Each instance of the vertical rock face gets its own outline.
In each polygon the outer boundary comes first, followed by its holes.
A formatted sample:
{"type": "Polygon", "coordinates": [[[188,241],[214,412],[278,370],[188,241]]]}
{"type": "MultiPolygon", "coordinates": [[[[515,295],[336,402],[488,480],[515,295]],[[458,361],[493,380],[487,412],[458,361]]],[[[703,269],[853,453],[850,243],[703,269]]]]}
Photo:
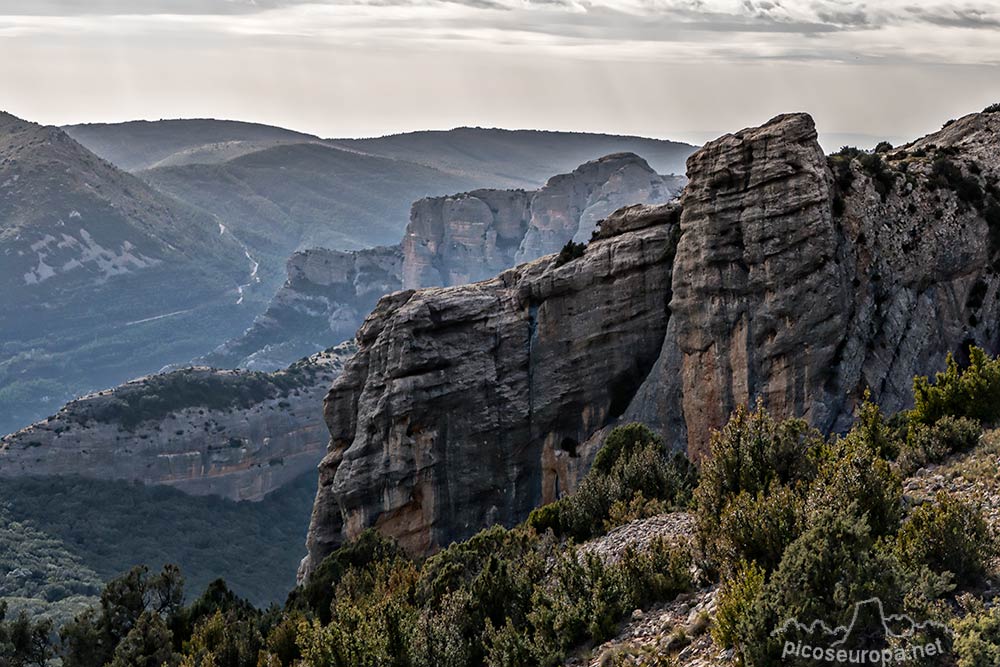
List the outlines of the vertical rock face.
{"type": "Polygon", "coordinates": [[[708,441],[709,430],[724,422],[734,407],[760,395],[767,403],[825,424],[827,379],[850,312],[850,297],[837,256],[839,238],[831,210],[831,177],[811,118],[803,114],[776,117],[766,125],[712,141],[688,160],[690,184],[684,194],[672,309],[677,319],[677,343],[682,353],[680,371],[690,450],[700,452],[708,441]]]}
{"type": "Polygon", "coordinates": [[[525,233],[530,215],[531,194],[522,190],[478,190],[448,197],[426,198],[413,203],[410,221],[401,244],[404,259],[402,282],[406,288],[462,284],[492,277],[515,264],[516,251],[525,233]]]}
{"type": "Polygon", "coordinates": [[[599,221],[623,206],[638,203],[658,204],[668,201],[678,193],[682,184],[676,179],[658,176],[644,160],[631,153],[613,154],[585,164],[572,173],[551,178],[532,200],[530,221],[515,258],[517,262],[525,262],[547,254],[558,252],[568,238],[578,242],[587,242],[599,221]]]}
{"type": "Polygon", "coordinates": [[[227,342],[199,361],[210,365],[238,367],[267,371],[277,370],[334,342],[351,339],[359,324],[381,296],[399,289],[402,257],[398,246],[388,246],[355,251],[342,251],[317,248],[297,252],[289,258],[286,269],[287,278],[266,309],[243,335],[227,342]]]}
{"type": "Polygon", "coordinates": [[[760,398],[778,416],[803,415],[826,432],[844,429],[865,389],[890,413],[909,406],[912,377],[941,369],[945,355],[975,343],[996,354],[1000,337],[1000,114],[973,114],[895,152],[822,155],[811,117],[795,113],[711,142],[689,159],[689,183],[680,204],[622,209],[603,221],[583,257],[560,267],[550,256],[505,272],[495,279],[462,287],[400,292],[382,300],[359,332],[359,350],[327,396],[325,416],[332,435],[330,452],[320,466],[320,483],[301,574],[307,575],[335,545],[374,525],[421,554],[494,523],[518,522],[534,506],[573,488],[608,428],[623,421],[644,420],[696,457],[706,452],[710,430],[723,425],[734,407],[760,398]]]}
{"type": "Polygon", "coordinates": [[[306,358],[286,370],[272,374],[193,368],[147,377],[70,402],[54,416],[0,439],[0,477],[72,475],[94,479],[120,480],[169,485],[194,495],[212,494],[236,500],[257,500],[314,468],[325,452],[328,436],[318,405],[330,384],[356,348],[351,343],[306,358]]]}
{"type": "Polygon", "coordinates": [[[669,205],[632,211],[631,231],[593,241],[583,257],[559,267],[551,256],[507,271],[492,280],[465,286],[401,292],[383,299],[358,333],[360,349],[333,387],[326,401],[326,419],[332,435],[330,451],[320,467],[320,485],[309,537],[310,555],[303,564],[304,576],[336,545],[373,524],[399,539],[409,550],[423,554],[496,522],[507,524],[524,519],[531,509],[571,488],[590,455],[587,438],[622,413],[658,356],[667,324],[671,261],[677,238],[676,209],[669,205]]]}
{"type": "Polygon", "coordinates": [[[938,371],[947,352],[959,353],[971,342],[997,352],[997,294],[996,253],[984,215],[1000,197],[992,180],[997,177],[1000,119],[975,113],[901,150],[859,160],[843,156],[826,159],[817,144],[811,118],[795,113],[711,142],[689,159],[689,184],[682,199],[681,236],[674,273],[671,324],[658,365],[634,400],[627,416],[657,425],[670,439],[696,457],[705,453],[710,431],[721,426],[735,407],[760,398],[775,415],[803,415],[825,432],[845,428],[865,388],[890,413],[910,406],[913,376],[938,371]],[[941,174],[946,163],[954,165],[960,178],[977,181],[966,201],[941,174]],[[978,201],[974,192],[981,187],[985,193],[978,201]]]}
{"type": "Polygon", "coordinates": [[[504,190],[480,190],[447,197],[429,198],[415,202],[403,242],[403,286],[408,289],[462,284],[492,277],[504,269],[557,251],[568,241],[587,242],[596,227],[597,222],[623,206],[639,203],[652,204],[664,203],[675,197],[683,185],[683,178],[657,175],[641,157],[630,153],[618,153],[583,164],[571,173],[554,176],[538,191],[504,190]]]}

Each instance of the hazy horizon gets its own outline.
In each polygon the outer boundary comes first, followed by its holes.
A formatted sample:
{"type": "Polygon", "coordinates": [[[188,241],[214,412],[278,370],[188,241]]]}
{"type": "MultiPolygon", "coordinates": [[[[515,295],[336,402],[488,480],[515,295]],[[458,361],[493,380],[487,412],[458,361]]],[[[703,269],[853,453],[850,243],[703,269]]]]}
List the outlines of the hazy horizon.
{"type": "Polygon", "coordinates": [[[364,137],[466,126],[538,129],[636,135],[698,143],[790,111],[811,112],[829,147],[831,135],[853,135],[893,139],[913,138],[938,129],[945,120],[978,110],[1000,98],[998,81],[1000,8],[988,2],[947,3],[934,0],[893,0],[872,8],[861,2],[738,0],[382,0],[378,1],[216,0],[201,2],[102,0],[83,9],[68,0],[0,1],[0,41],[7,56],[0,63],[5,86],[0,107],[29,120],[56,125],[168,118],[217,118],[269,124],[327,137],[364,137]]]}
{"type": "MultiPolygon", "coordinates": [[[[690,132],[682,131],[660,136],[650,135],[634,135],[598,130],[571,130],[549,127],[507,127],[472,125],[467,124],[449,127],[424,127],[366,135],[326,136],[302,127],[292,127],[242,118],[191,117],[154,118],[130,118],[125,120],[45,123],[59,127],[68,127],[82,125],[112,125],[139,122],[204,121],[232,122],[265,125],[312,135],[324,140],[370,139],[423,132],[445,132],[462,129],[473,129],[511,131],[563,132],[631,136],[684,143],[699,146],[719,137],[756,125],[752,124],[723,130],[690,132]]],[[[885,139],[896,145],[916,139],[924,135],[882,135],[848,132],[832,132],[818,126],[819,141],[827,151],[832,151],[844,145],[870,147],[885,139]]],[[[24,120],[38,123],[37,119],[21,115],[14,110],[0,108],[0,112],[5,111],[24,120]]],[[[766,118],[755,124],[764,123],[766,118]]]]}

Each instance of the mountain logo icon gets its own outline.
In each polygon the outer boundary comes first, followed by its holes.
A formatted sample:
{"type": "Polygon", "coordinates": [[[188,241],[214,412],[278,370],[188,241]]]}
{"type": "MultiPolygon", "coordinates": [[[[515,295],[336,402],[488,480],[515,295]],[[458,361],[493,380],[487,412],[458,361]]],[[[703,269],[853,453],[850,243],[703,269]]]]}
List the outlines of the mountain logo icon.
{"type": "Polygon", "coordinates": [[[798,664],[805,662],[825,662],[835,664],[867,664],[882,665],[911,662],[933,656],[941,655],[946,651],[941,641],[953,633],[947,625],[931,620],[920,622],[905,614],[886,614],[882,601],[878,597],[856,602],[849,622],[845,625],[830,625],[820,618],[807,624],[794,617],[788,619],[771,633],[772,637],[784,639],[782,658],[798,664]]]}

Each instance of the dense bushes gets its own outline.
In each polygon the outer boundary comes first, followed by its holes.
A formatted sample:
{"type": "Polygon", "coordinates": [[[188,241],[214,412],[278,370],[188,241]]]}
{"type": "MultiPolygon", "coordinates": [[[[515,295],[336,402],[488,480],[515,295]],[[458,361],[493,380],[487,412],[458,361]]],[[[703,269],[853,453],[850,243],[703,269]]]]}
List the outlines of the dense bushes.
{"type": "Polygon", "coordinates": [[[957,667],[994,667],[1000,663],[1000,607],[993,607],[989,612],[979,609],[960,620],[955,625],[954,650],[957,656],[957,667]]]}
{"type": "Polygon", "coordinates": [[[905,474],[909,474],[928,464],[938,463],[950,454],[970,450],[978,441],[983,428],[977,421],[964,417],[943,416],[930,426],[920,421],[915,421],[909,425],[909,429],[902,443],[898,461],[899,469],[905,474]]]}
{"type": "MultiPolygon", "coordinates": [[[[823,438],[802,419],[775,421],[759,403],[754,410],[739,406],[725,427],[711,437],[709,458],[702,466],[700,483],[695,494],[700,543],[709,554],[718,547],[713,537],[719,535],[723,516],[731,502],[742,494],[741,504],[767,504],[757,498],[782,486],[795,487],[809,482],[815,477],[823,438]]],[[[779,525],[785,525],[786,521],[776,515],[771,518],[779,525]]],[[[730,553],[730,559],[740,554],[730,553]]]]}
{"type": "Polygon", "coordinates": [[[995,423],[1000,416],[1000,360],[990,358],[981,348],[973,347],[969,350],[969,362],[965,369],[961,367],[952,355],[948,354],[945,372],[937,373],[933,384],[925,377],[915,377],[913,388],[915,406],[910,415],[910,424],[933,425],[944,416],[967,417],[988,426],[995,423]]]}
{"type": "Polygon", "coordinates": [[[6,601],[0,599],[0,665],[7,667],[46,667],[54,654],[49,639],[52,629],[51,620],[35,621],[29,618],[26,612],[22,611],[12,619],[8,619],[8,606],[6,601]]]}
{"type": "Polygon", "coordinates": [[[614,634],[624,612],[660,600],[669,600],[690,586],[690,557],[659,542],[640,553],[628,550],[618,563],[606,563],[594,554],[565,549],[525,528],[506,530],[496,526],[466,542],[449,547],[420,566],[399,557],[349,569],[337,587],[329,624],[316,620],[301,625],[299,643],[309,664],[337,667],[396,665],[414,667],[465,667],[484,664],[495,667],[562,664],[569,651],[584,642],[600,642],[614,634]]]}
{"type": "Polygon", "coordinates": [[[843,194],[852,189],[855,179],[852,163],[856,160],[862,171],[866,173],[871,177],[873,184],[883,201],[887,198],[895,183],[896,175],[880,156],[892,148],[888,142],[880,142],[873,153],[867,153],[855,147],[845,146],[835,153],[828,157],[828,164],[834,176],[834,193],[833,210],[835,217],[842,215],[844,208],[843,194]]]}
{"type": "Polygon", "coordinates": [[[158,421],[172,413],[185,408],[201,408],[212,410],[244,409],[268,399],[287,396],[291,392],[311,382],[316,368],[299,361],[286,370],[273,373],[264,373],[255,371],[219,372],[193,368],[150,376],[140,381],[122,385],[103,396],[94,397],[76,405],[87,408],[80,411],[79,420],[93,419],[99,422],[117,422],[127,429],[132,429],[146,421],[158,421]]]}
{"type": "MultiPolygon", "coordinates": [[[[0,578],[0,595],[17,595],[48,603],[47,607],[79,608],[79,595],[96,596],[102,584],[126,571],[137,562],[160,568],[165,563],[175,563],[183,569],[193,591],[202,590],[213,580],[223,575],[237,592],[260,606],[283,601],[292,587],[316,489],[315,475],[307,474],[259,502],[236,502],[213,496],[192,496],[170,487],[66,477],[3,480],[6,517],[22,526],[10,529],[10,540],[17,545],[13,570],[26,566],[35,576],[0,578]],[[16,589],[4,589],[7,583],[17,584],[16,589]]],[[[4,512],[0,509],[0,548],[5,544],[4,512]]],[[[65,612],[54,608],[53,617],[65,618],[65,612]]],[[[8,560],[0,551],[0,566],[8,560]]]]}
{"type": "Polygon", "coordinates": [[[984,574],[984,566],[996,546],[978,508],[970,506],[941,491],[932,502],[924,504],[914,509],[896,537],[896,549],[900,562],[909,569],[916,571],[923,567],[938,573],[947,571],[953,574],[957,583],[964,585],[975,585],[984,574]]]}
{"type": "Polygon", "coordinates": [[[527,523],[540,533],[550,529],[557,535],[582,540],[604,531],[621,522],[685,506],[689,501],[697,479],[696,469],[683,454],[669,452],[661,438],[640,423],[616,427],[608,436],[595,457],[593,466],[574,494],[532,512],[527,523]]]}
{"type": "MultiPolygon", "coordinates": [[[[979,509],[944,493],[906,513],[899,474],[973,446],[981,430],[977,420],[995,421],[998,363],[974,348],[969,367],[961,369],[952,358],[933,384],[922,378],[915,380],[916,408],[889,424],[874,404],[863,402],[851,432],[779,458],[792,463],[798,474],[767,474],[767,447],[746,445],[750,442],[782,442],[770,435],[786,429],[798,432],[801,424],[771,421],[759,408],[753,413],[738,411],[712,442],[713,457],[703,465],[701,486],[697,489],[699,526],[707,553],[724,576],[714,634],[719,643],[734,647],[750,667],[776,664],[780,659],[781,641],[771,633],[789,618],[820,619],[830,624],[844,623],[854,604],[877,597],[887,609],[942,618],[941,598],[981,583],[996,543],[979,509]],[[747,432],[763,433],[766,437],[748,438],[747,432]]],[[[960,624],[955,646],[962,665],[990,664],[1000,638],[983,639],[983,632],[995,632],[995,619],[983,616],[960,624]]],[[[872,619],[870,626],[853,628],[864,643],[881,641],[885,630],[872,619]]],[[[924,630],[928,637],[949,641],[939,630],[924,630]]]]}

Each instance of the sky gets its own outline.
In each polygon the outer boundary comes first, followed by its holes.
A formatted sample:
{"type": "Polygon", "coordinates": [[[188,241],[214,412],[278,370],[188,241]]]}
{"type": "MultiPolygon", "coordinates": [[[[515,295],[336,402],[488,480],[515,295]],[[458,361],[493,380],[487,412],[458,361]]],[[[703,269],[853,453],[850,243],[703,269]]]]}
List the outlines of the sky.
{"type": "Polygon", "coordinates": [[[889,138],[893,143],[938,129],[943,122],[1000,101],[1000,3],[996,0],[843,0],[0,0],[0,108],[29,120],[49,124],[169,118],[215,117],[268,123],[328,137],[371,136],[414,130],[472,126],[613,132],[701,142],[792,110],[812,113],[828,148],[852,138],[889,138]]]}

